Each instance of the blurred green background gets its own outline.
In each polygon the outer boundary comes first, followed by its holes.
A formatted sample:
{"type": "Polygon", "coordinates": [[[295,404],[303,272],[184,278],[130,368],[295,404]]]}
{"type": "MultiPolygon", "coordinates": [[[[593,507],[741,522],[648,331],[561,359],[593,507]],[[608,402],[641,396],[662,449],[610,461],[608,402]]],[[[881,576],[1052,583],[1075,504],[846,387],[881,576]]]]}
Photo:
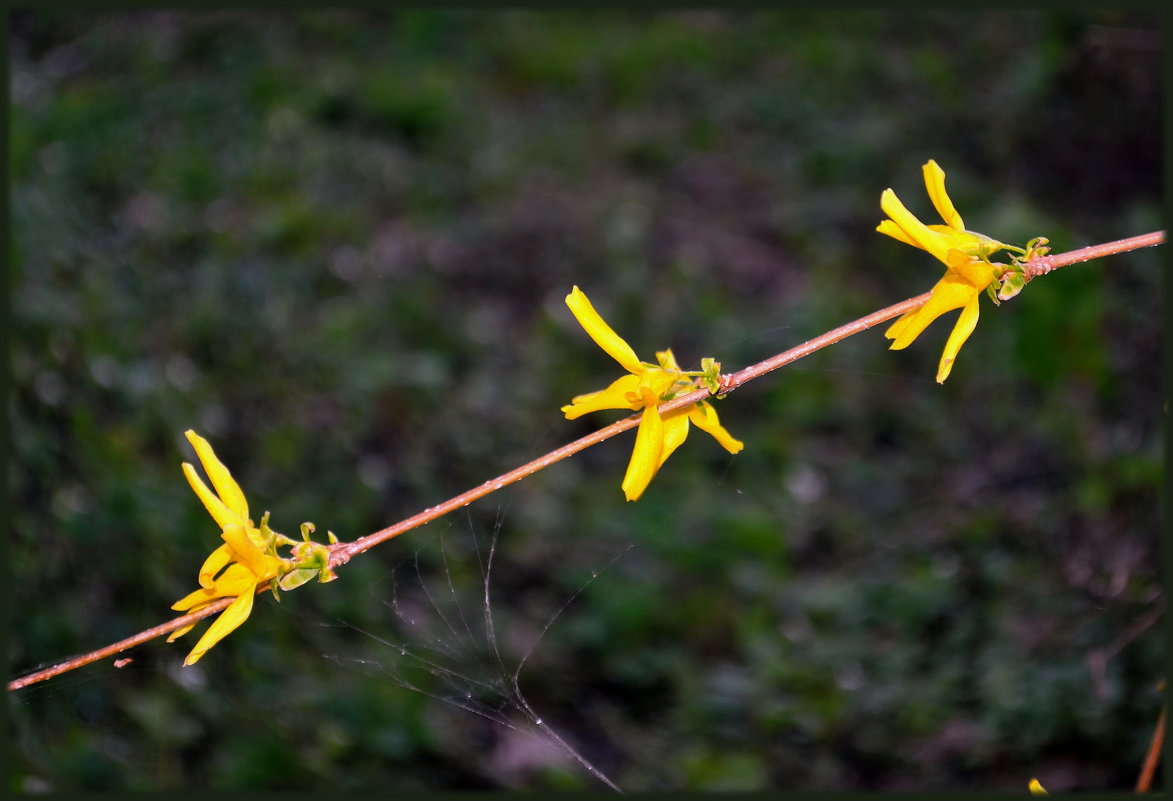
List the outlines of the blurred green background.
{"type": "MultiPolygon", "coordinates": [[[[605,412],[567,423],[558,406],[617,377],[621,370],[586,337],[562,302],[576,282],[644,359],[670,345],[686,367],[711,354],[731,372],[931,286],[941,274],[932,258],[874,232],[884,187],[931,222],[919,167],[935,157],[968,226],[1011,243],[1046,234],[1058,252],[1161,228],[1162,33],[1156,12],[410,11],[391,13],[15,13],[9,18],[12,226],[10,677],[167,621],[218,534],[181,475],[187,427],[204,434],[275,528],[293,536],[304,519],[352,540],[441,501],[622,416],[605,412]]],[[[996,309],[983,298],[981,320],[944,387],[932,381],[952,315],[899,353],[874,329],[746,386],[717,405],[724,424],[748,446],[734,458],[697,432],[633,505],[618,490],[633,438],[627,433],[353,561],[334,582],[259,600],[250,620],[193,668],[178,667],[198,635],[140,646],[125,669],[105,662],[9,695],[13,790],[328,789],[603,789],[603,784],[553,746],[548,726],[622,789],[1014,790],[1037,775],[1050,790],[1131,788],[1162,703],[1161,574],[1163,252],[1158,249],[1060,270],[996,309]],[[489,595],[500,664],[484,630],[482,574],[495,536],[489,595]],[[518,683],[533,716],[511,692],[511,672],[533,646],[518,683]]]]}

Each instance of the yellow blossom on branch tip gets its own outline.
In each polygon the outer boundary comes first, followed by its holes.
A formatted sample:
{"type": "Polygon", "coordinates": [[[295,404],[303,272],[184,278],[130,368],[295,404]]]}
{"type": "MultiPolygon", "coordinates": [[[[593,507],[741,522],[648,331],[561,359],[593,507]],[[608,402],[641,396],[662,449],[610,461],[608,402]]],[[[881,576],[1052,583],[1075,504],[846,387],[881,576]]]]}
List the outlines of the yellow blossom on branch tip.
{"type": "Polygon", "coordinates": [[[681,371],[670,349],[657,352],[657,365],[641,362],[633,350],[602,318],[581,290],[575,285],[565,302],[591,339],[630,373],[613,382],[604,390],[577,396],[567,405],[561,408],[567,419],[574,419],[590,412],[608,409],[625,409],[642,412],[632,455],[621,486],[628,502],[640,497],[665,461],[686,438],[691,423],[710,434],[730,453],[739,453],[744,444],[734,438],[720,424],[715,410],[705,401],[661,415],[657,409],[660,403],[693,391],[698,388],[694,379],[703,373],[681,371]]]}
{"type": "Polygon", "coordinates": [[[966,230],[962,219],[945,190],[945,173],[932,159],[922,167],[926,188],[934,207],[944,220],[945,225],[926,225],[908,211],[889,187],[881,195],[881,208],[890,217],[880,223],[876,230],[903,242],[925,250],[947,265],[946,273],[931,290],[931,297],[926,304],[901,316],[885,331],[885,337],[894,340],[890,349],[905,349],[936,318],[955,309],[963,309],[948,339],[938,367],[936,379],[939,384],[945,381],[962,346],[976,326],[979,315],[978,296],[1002,276],[1005,267],[988,262],[988,257],[999,250],[1012,247],[984,235],[966,230]]]}
{"type": "MultiPolygon", "coordinates": [[[[251,612],[257,588],[269,583],[276,597],[278,588],[290,590],[316,577],[324,584],[337,578],[330,564],[331,548],[310,540],[310,534],[316,529],[312,523],[302,523],[301,528],[304,541],[299,543],[269,528],[267,511],[257,527],[248,516],[248,504],[243,492],[206,440],[190,429],[185,435],[194,448],[212,484],[209,489],[190,463],[182,463],[183,472],[193,490],[220,527],[223,543],[208,556],[199,570],[200,588],[173,604],[172,609],[182,612],[196,612],[223,598],[234,598],[203,635],[184,661],[185,667],[194,664],[211,648],[245,621],[251,612]],[[280,558],[276,552],[277,546],[291,546],[291,559],[280,558]]],[[[192,630],[194,623],[172,632],[167,641],[171,642],[192,630]]],[[[339,544],[333,532],[327,532],[330,547],[339,544]]]]}
{"type": "MultiPolygon", "coordinates": [[[[258,529],[248,517],[248,506],[244,493],[204,438],[189,429],[185,435],[194,448],[215,490],[207,487],[190,463],[182,463],[183,471],[190,485],[222,530],[223,544],[212,552],[201,567],[199,573],[200,588],[172,605],[173,610],[192,613],[222,598],[235,596],[236,600],[226,608],[204,634],[184,661],[185,666],[194,664],[212,647],[243,623],[251,611],[256,587],[275,578],[287,568],[286,561],[275,556],[275,545],[293,542],[267,528],[267,514],[258,529]]],[[[173,632],[168,638],[168,643],[191,631],[193,624],[173,632]]]]}

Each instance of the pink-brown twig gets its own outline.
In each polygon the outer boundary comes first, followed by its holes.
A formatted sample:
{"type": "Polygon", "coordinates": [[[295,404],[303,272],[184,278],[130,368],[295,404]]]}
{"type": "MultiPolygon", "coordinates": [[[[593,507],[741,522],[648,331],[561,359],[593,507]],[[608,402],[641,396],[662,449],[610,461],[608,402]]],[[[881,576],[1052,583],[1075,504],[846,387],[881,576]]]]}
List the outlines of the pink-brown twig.
{"type": "MultiPolygon", "coordinates": [[[[343,565],[352,557],[410,530],[419,527],[600,442],[639,424],[640,415],[632,415],[568,444],[437,505],[424,510],[402,521],[348,543],[339,543],[331,547],[329,566],[333,568],[343,565]]],[[[923,305],[931,295],[926,292],[843,325],[756,364],[721,377],[719,394],[730,392],[748,382],[828,346],[923,305]]],[[[8,690],[13,691],[118,653],[221,611],[231,603],[232,598],[224,598],[198,611],[173,620],[87,654],[73,658],[9,682],[8,690]]],[[[1033,278],[1067,265],[1163,243],[1165,232],[1161,231],[1032,260],[1026,267],[1028,277],[1033,278]]],[[[663,403],[658,408],[661,414],[698,402],[712,395],[706,388],[663,403]]],[[[258,593],[268,588],[267,584],[256,588],[258,593]]]]}

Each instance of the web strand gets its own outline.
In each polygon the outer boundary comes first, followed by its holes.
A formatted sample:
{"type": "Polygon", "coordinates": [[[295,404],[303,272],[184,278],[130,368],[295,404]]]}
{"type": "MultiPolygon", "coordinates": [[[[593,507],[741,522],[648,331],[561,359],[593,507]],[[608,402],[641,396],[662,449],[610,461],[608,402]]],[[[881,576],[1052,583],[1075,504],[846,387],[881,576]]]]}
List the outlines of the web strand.
{"type": "Polygon", "coordinates": [[[597,578],[632,549],[630,543],[586,579],[544,620],[535,639],[512,668],[501,648],[493,613],[492,587],[497,546],[503,522],[503,513],[499,507],[487,549],[482,547],[470,516],[469,524],[470,538],[481,579],[478,593],[483,622],[483,633],[475,633],[457,588],[451,550],[446,537],[440,537],[440,569],[444,586],[442,593],[430,587],[420,549],[391,571],[391,598],[383,602],[404,628],[404,637],[392,640],[341,619],[334,620],[398,654],[390,661],[326,654],[331,661],[381,673],[403,688],[521,734],[543,739],[612,791],[622,792],[619,787],[542,718],[529,702],[520,688],[520,674],[552,626],[597,578]],[[405,590],[417,591],[423,607],[414,610],[405,590]],[[417,670],[437,681],[439,686],[429,686],[412,676],[417,670]],[[400,576],[406,567],[411,577],[400,576]]]}

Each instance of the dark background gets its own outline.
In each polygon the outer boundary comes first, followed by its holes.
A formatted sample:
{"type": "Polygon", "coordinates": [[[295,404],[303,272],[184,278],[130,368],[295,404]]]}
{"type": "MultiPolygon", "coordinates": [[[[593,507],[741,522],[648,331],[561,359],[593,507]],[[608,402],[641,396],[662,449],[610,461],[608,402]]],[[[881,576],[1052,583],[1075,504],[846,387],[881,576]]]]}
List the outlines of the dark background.
{"type": "MultiPolygon", "coordinates": [[[[1045,234],[1058,252],[1161,228],[1162,35],[1157,14],[1133,12],[415,12],[13,14],[10,18],[12,221],[10,677],[164,622],[219,538],[181,473],[187,427],[207,435],[260,512],[291,536],[304,519],[352,540],[439,502],[621,416],[606,412],[568,423],[557,410],[575,394],[601,388],[622,372],[578,327],[561,300],[576,282],[643,359],[670,345],[686,367],[715,355],[730,372],[933,285],[942,269],[931,257],[874,232],[886,186],[932,223],[919,167],[935,157],[968,226],[1011,243],[1045,234]]],[[[98,664],[9,696],[13,790],[603,788],[553,747],[549,727],[623,789],[1024,790],[1035,775],[1051,790],[1131,788],[1162,703],[1161,576],[1161,249],[1061,269],[998,308],[982,298],[981,320],[944,387],[932,381],[953,314],[899,353],[875,329],[750,384],[717,405],[723,422],[747,447],[734,458],[696,432],[634,505],[618,489],[633,438],[627,433],[353,561],[334,582],[259,600],[250,620],[191,669],[178,666],[199,634],[137,648],[127,668],[98,664]],[[501,665],[484,634],[481,574],[496,533],[489,595],[501,665]],[[572,597],[519,674],[535,724],[507,680],[553,613],[572,597]]]]}

